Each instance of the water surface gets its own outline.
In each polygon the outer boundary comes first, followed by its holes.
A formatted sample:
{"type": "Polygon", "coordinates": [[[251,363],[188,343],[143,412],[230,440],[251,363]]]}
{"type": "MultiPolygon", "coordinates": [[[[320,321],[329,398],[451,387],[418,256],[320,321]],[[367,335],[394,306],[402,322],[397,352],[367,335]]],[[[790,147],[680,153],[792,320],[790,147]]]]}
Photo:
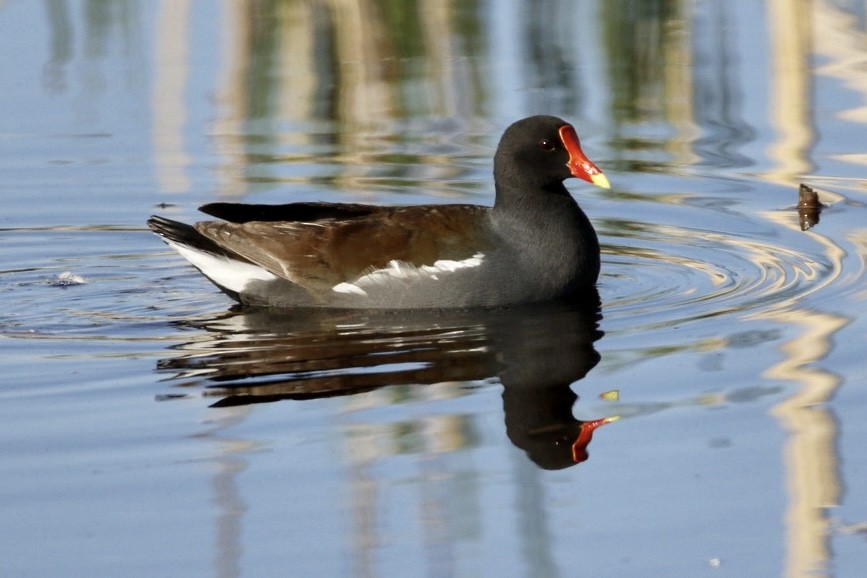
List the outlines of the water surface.
{"type": "Polygon", "coordinates": [[[0,287],[0,472],[0,568],[6,576],[154,575],[483,576],[858,576],[867,561],[865,386],[867,230],[864,131],[867,96],[865,11],[847,3],[757,2],[349,2],[105,3],[82,0],[0,5],[0,193],[2,197],[0,287]],[[559,114],[579,127],[583,148],[611,179],[612,191],[567,183],[598,229],[604,252],[597,301],[481,312],[382,314],[240,310],[143,226],[150,213],[195,221],[197,205],[216,200],[251,202],[492,203],[491,159],[499,134],[511,121],[535,113],[559,114]],[[802,231],[796,203],[801,182],[816,187],[824,207],[812,229],[802,231]],[[588,437],[586,422],[618,416],[588,437]]]}

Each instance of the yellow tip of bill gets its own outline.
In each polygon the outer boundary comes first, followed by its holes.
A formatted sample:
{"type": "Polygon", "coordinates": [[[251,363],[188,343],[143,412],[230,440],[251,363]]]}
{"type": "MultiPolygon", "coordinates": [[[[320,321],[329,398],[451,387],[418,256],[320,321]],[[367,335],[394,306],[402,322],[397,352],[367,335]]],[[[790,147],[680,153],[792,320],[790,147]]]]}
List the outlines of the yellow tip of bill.
{"type": "Polygon", "coordinates": [[[592,183],[602,188],[606,189],[610,189],[610,184],[606,176],[602,173],[598,173],[591,176],[592,183]]]}

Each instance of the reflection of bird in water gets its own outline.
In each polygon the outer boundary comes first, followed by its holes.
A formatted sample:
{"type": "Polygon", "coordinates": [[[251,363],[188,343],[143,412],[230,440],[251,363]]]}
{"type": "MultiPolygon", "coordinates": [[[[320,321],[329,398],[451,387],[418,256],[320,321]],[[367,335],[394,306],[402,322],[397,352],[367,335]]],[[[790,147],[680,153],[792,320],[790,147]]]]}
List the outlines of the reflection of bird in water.
{"type": "Polygon", "coordinates": [[[503,400],[506,419],[507,434],[512,443],[524,450],[535,463],[545,469],[559,469],[583,462],[589,458],[587,449],[594,431],[599,427],[616,420],[616,416],[586,421],[577,420],[573,415],[572,408],[577,396],[568,385],[539,388],[505,387],[503,394],[503,400]]]}
{"type": "Polygon", "coordinates": [[[302,309],[281,313],[270,310],[241,310],[203,322],[187,323],[208,332],[191,342],[175,347],[179,355],[159,361],[159,370],[176,372],[173,379],[179,386],[206,385],[206,394],[223,396],[214,407],[354,394],[386,386],[497,379],[504,386],[503,401],[508,438],[542,468],[561,468],[586,460],[586,449],[595,428],[611,420],[582,422],[573,418],[572,407],[577,398],[570,386],[585,376],[600,360],[592,342],[600,338],[598,296],[594,291],[580,300],[584,305],[559,303],[513,308],[481,310],[444,310],[403,312],[302,309]]]}

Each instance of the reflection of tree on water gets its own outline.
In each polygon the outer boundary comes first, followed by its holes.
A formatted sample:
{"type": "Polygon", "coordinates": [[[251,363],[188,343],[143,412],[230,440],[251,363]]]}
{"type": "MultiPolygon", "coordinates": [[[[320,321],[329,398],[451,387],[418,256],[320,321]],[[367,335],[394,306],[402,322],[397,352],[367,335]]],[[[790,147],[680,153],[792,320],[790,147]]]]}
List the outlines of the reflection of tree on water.
{"type": "Polygon", "coordinates": [[[575,419],[571,409],[577,397],[570,387],[600,361],[592,343],[600,337],[598,297],[595,292],[587,305],[564,304],[475,311],[376,312],[301,310],[283,313],[265,310],[237,311],[212,320],[190,324],[209,332],[207,336],[177,347],[181,354],[161,361],[158,369],[173,371],[178,386],[206,385],[206,394],[223,396],[214,406],[223,407],[291,399],[298,400],[357,394],[389,386],[413,386],[446,382],[473,382],[497,378],[504,388],[503,401],[508,438],[540,466],[549,469],[566,467],[585,460],[592,431],[606,421],[583,422],[575,419]]]}

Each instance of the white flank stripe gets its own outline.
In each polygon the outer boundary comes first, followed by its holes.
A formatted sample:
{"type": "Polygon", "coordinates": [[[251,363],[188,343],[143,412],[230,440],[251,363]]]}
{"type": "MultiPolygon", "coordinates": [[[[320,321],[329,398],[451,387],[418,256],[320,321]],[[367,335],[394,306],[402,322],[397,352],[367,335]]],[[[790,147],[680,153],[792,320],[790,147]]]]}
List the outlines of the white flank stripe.
{"type": "Polygon", "coordinates": [[[418,267],[401,261],[393,260],[389,262],[385,268],[372,271],[360,277],[352,283],[343,282],[333,287],[332,291],[348,294],[367,295],[365,290],[377,285],[397,281],[409,282],[423,280],[439,280],[441,275],[480,266],[484,258],[484,253],[478,253],[469,258],[460,261],[452,260],[439,260],[430,265],[425,265],[418,267]]]}
{"type": "Polygon", "coordinates": [[[459,261],[449,260],[438,260],[431,266],[423,265],[420,269],[425,272],[433,274],[444,272],[454,272],[461,269],[472,268],[480,266],[484,257],[484,253],[478,253],[467,259],[459,261]]]}
{"type": "Polygon", "coordinates": [[[332,291],[339,293],[351,294],[355,294],[363,296],[367,295],[366,291],[365,291],[356,285],[346,282],[342,282],[332,287],[332,291]]]}
{"type": "Polygon", "coordinates": [[[271,281],[279,278],[259,266],[198,250],[188,246],[168,241],[170,245],[206,276],[217,284],[237,293],[242,293],[250,281],[271,281]]]}

